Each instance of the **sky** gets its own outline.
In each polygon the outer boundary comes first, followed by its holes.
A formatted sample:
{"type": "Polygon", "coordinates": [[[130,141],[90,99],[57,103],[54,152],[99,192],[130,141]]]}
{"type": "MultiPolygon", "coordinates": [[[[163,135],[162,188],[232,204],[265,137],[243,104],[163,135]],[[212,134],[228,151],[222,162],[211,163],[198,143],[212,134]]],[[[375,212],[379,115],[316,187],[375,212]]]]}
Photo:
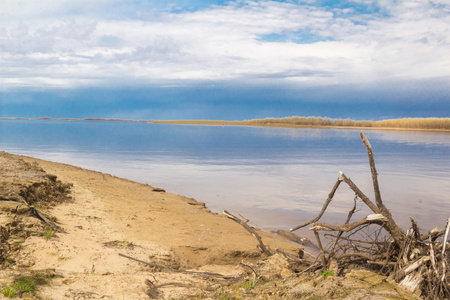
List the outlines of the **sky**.
{"type": "Polygon", "coordinates": [[[450,2],[446,0],[357,0],[339,1],[321,0],[254,1],[248,0],[225,1],[181,0],[172,1],[136,0],[0,0],[0,117],[97,117],[135,119],[207,119],[238,120],[269,117],[304,116],[363,119],[380,119],[404,117],[450,117],[450,2]]]}

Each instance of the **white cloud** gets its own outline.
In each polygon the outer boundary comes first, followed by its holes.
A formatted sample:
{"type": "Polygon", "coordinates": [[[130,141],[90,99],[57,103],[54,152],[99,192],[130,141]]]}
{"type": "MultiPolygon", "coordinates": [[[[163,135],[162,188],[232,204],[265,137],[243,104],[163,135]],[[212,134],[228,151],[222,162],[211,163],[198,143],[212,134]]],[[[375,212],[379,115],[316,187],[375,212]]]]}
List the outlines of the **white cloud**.
{"type": "Polygon", "coordinates": [[[350,8],[341,9],[267,1],[241,1],[223,6],[216,6],[191,12],[172,13],[166,11],[156,12],[152,9],[140,11],[140,18],[135,18],[139,7],[131,7],[121,2],[91,1],[17,1],[3,0],[0,24],[0,65],[1,88],[35,85],[68,86],[127,83],[163,83],[187,80],[234,80],[269,79],[273,82],[290,81],[312,84],[368,83],[384,80],[450,77],[449,35],[450,27],[450,4],[434,1],[383,2],[382,13],[362,14],[350,8]],[[119,18],[109,11],[112,4],[116,13],[121,6],[126,7],[124,15],[119,18]],[[263,39],[273,33],[286,38],[276,42],[263,39]],[[317,42],[307,43],[310,36],[317,38],[317,42]]]}

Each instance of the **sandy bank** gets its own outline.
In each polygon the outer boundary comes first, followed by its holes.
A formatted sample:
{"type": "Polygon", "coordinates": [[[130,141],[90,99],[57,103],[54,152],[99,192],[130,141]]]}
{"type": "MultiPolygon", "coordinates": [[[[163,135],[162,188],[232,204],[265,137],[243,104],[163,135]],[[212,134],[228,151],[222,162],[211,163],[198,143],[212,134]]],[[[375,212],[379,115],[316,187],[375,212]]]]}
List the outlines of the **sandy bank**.
{"type": "MultiPolygon", "coordinates": [[[[293,299],[325,290],[315,291],[310,279],[298,278],[294,274],[303,266],[288,264],[287,260],[278,254],[270,258],[265,257],[258,248],[256,239],[239,225],[225,216],[212,213],[203,204],[182,196],[168,193],[154,187],[105,174],[68,165],[56,163],[0,152],[1,195],[11,190],[18,190],[45,179],[48,174],[56,175],[60,181],[74,184],[71,190],[72,200],[50,207],[38,207],[41,211],[55,220],[66,232],[58,233],[46,241],[42,236],[44,225],[30,214],[25,207],[9,201],[0,201],[0,226],[7,237],[2,240],[3,257],[1,271],[1,283],[3,287],[9,284],[14,276],[32,270],[46,270],[58,275],[49,286],[40,287],[39,296],[45,299],[148,299],[148,287],[145,282],[149,278],[158,288],[160,299],[218,299],[225,295],[229,299],[293,299]],[[236,276],[236,280],[222,280],[164,271],[121,257],[119,253],[176,269],[210,272],[236,276]],[[246,290],[245,284],[253,273],[250,268],[257,269],[261,284],[256,287],[246,290]],[[309,285],[296,290],[299,284],[309,285]]],[[[406,296],[379,277],[376,284],[361,285],[360,295],[378,295],[382,284],[384,294],[402,298],[406,296]]],[[[299,247],[276,236],[259,231],[265,244],[273,249],[281,248],[293,254],[298,253],[299,247]]],[[[338,279],[333,279],[332,284],[342,286],[338,279]]],[[[359,279],[360,283],[367,283],[365,279],[359,279]]]]}

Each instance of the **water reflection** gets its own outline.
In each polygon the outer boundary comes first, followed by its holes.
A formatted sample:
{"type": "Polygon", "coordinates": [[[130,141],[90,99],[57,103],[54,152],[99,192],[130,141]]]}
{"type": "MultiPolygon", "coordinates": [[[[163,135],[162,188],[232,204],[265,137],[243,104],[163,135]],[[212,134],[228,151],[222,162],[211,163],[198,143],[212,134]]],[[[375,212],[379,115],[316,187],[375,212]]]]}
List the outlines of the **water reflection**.
{"type": "MultiPolygon", "coordinates": [[[[270,128],[217,126],[188,126],[119,122],[0,121],[0,150],[76,165],[164,188],[168,191],[189,196],[206,203],[213,211],[220,212],[224,209],[242,213],[258,225],[267,228],[289,228],[301,223],[318,213],[341,171],[347,174],[369,197],[373,198],[372,185],[366,151],[359,137],[359,130],[270,128]]],[[[436,226],[443,226],[450,210],[450,183],[448,151],[450,140],[450,135],[446,133],[428,133],[381,131],[370,130],[365,132],[374,148],[383,199],[401,226],[408,227],[410,215],[414,217],[424,229],[436,226]]],[[[328,211],[333,217],[344,218],[352,205],[354,196],[350,189],[342,185],[328,211]]]]}

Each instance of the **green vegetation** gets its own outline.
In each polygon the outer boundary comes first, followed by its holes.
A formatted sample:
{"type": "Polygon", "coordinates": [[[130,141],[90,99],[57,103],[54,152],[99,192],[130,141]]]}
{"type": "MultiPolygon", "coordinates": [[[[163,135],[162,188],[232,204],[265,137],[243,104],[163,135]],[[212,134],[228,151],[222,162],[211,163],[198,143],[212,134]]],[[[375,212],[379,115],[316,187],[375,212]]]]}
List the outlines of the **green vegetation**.
{"type": "Polygon", "coordinates": [[[319,274],[322,276],[326,278],[328,276],[332,276],[334,275],[334,271],[332,270],[324,270],[319,274]]]}
{"type": "Polygon", "coordinates": [[[244,288],[247,290],[253,289],[257,284],[258,283],[256,279],[251,279],[244,284],[244,288]]]}
{"type": "Polygon", "coordinates": [[[13,286],[7,285],[2,288],[1,292],[5,297],[12,298],[16,296],[17,291],[13,286]]]}
{"type": "Polygon", "coordinates": [[[43,273],[35,273],[28,276],[21,275],[16,277],[11,285],[6,285],[1,289],[1,293],[6,297],[10,298],[14,298],[17,294],[29,293],[34,296],[37,291],[38,286],[48,284],[50,280],[55,276],[43,273]]]}
{"type": "Polygon", "coordinates": [[[52,236],[53,238],[54,233],[53,229],[51,227],[47,226],[44,231],[43,235],[44,239],[49,240],[52,236]]]}

